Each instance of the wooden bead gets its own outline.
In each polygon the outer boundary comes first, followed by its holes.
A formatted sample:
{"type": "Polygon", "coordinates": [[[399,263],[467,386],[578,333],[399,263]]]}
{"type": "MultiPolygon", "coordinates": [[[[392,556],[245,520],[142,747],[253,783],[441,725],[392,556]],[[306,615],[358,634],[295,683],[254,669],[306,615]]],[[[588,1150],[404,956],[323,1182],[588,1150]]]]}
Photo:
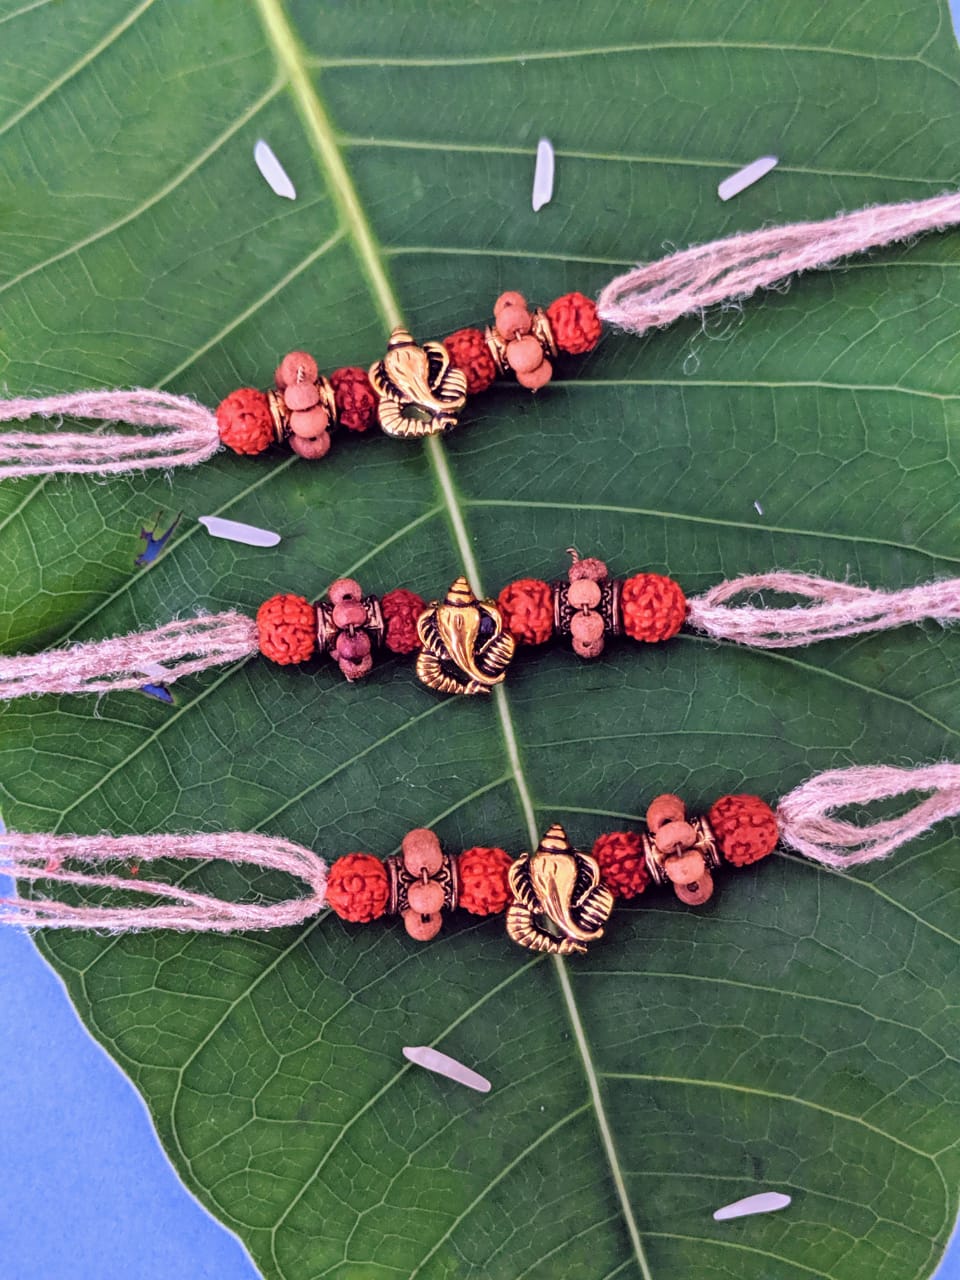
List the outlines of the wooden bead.
{"type": "Polygon", "coordinates": [[[706,870],[697,882],[686,884],[674,884],[674,890],[678,899],[688,905],[701,905],[712,896],[714,886],[713,877],[706,870]]]}
{"type": "Polygon", "coordinates": [[[404,866],[413,875],[419,877],[424,870],[431,876],[439,871],[443,863],[443,853],[438,839],[432,830],[424,828],[412,829],[405,835],[401,844],[404,866]]]}
{"type": "Polygon", "coordinates": [[[595,557],[578,557],[572,563],[568,571],[568,579],[571,584],[576,581],[586,579],[598,582],[606,581],[609,575],[608,568],[605,562],[595,557]]]}
{"type": "Polygon", "coordinates": [[[299,382],[315,383],[318,376],[318,368],[314,359],[307,353],[300,351],[293,351],[286,355],[276,370],[275,379],[277,387],[281,389],[299,382]]]}
{"type": "Polygon", "coordinates": [[[363,626],[367,620],[367,611],[365,606],[357,600],[345,600],[335,604],[333,610],[333,620],[336,626],[342,629],[351,626],[363,626]]]}
{"type": "Polygon", "coordinates": [[[370,654],[363,658],[355,661],[348,658],[339,657],[338,662],[341,673],[348,682],[352,682],[366,676],[372,668],[373,659],[370,654]]]}
{"type": "Polygon", "coordinates": [[[358,600],[362,599],[362,588],[356,580],[346,578],[342,578],[334,581],[329,588],[327,594],[332,604],[337,605],[344,601],[358,600]]]}
{"type": "Polygon", "coordinates": [[[567,598],[570,604],[577,608],[584,608],[595,609],[600,602],[602,597],[601,589],[596,581],[589,579],[580,579],[571,583],[567,592],[567,598]]]}
{"type": "Polygon", "coordinates": [[[331,436],[325,431],[312,438],[305,438],[294,434],[290,436],[288,442],[292,451],[307,460],[317,460],[325,456],[331,445],[331,436]]]}
{"type": "Polygon", "coordinates": [[[518,374],[531,372],[539,368],[544,360],[543,350],[537,339],[530,334],[526,334],[508,343],[506,350],[507,361],[511,368],[518,374]]]}
{"type": "Polygon", "coordinates": [[[500,295],[494,305],[494,313],[496,328],[502,338],[508,342],[520,335],[529,334],[533,326],[533,317],[522,294],[508,291],[500,295]]]}
{"type": "Polygon", "coordinates": [[[311,409],[320,402],[319,387],[313,382],[295,382],[285,387],[282,393],[284,402],[291,411],[303,411],[311,409]]]}
{"type": "Polygon", "coordinates": [[[493,309],[495,318],[499,318],[500,312],[507,307],[517,307],[527,310],[527,302],[525,297],[517,291],[505,291],[496,299],[493,309]]]}
{"type": "Polygon", "coordinates": [[[602,617],[596,612],[574,614],[570,624],[570,631],[573,638],[584,644],[590,644],[603,637],[604,633],[604,623],[602,617]]]}
{"type": "Polygon", "coordinates": [[[662,825],[655,834],[654,841],[658,850],[667,856],[679,850],[689,848],[697,842],[697,833],[693,826],[684,821],[670,821],[662,825]]]}
{"type": "Polygon", "coordinates": [[[289,417],[289,429],[292,434],[303,439],[315,439],[326,433],[330,424],[330,419],[327,410],[321,406],[315,405],[314,407],[292,412],[289,417]]]}
{"type": "Polygon", "coordinates": [[[427,941],[436,936],[442,926],[442,918],[440,914],[426,915],[413,910],[408,910],[403,913],[403,920],[406,931],[411,938],[418,941],[427,941]]]}
{"type": "Polygon", "coordinates": [[[336,637],[335,654],[338,660],[343,659],[353,662],[360,662],[371,653],[371,639],[364,631],[359,631],[352,635],[343,632],[336,637]]]}
{"type": "Polygon", "coordinates": [[[574,636],[571,643],[572,650],[580,657],[586,659],[594,659],[602,654],[604,647],[604,638],[602,635],[594,639],[585,642],[574,636]]]}
{"type": "Polygon", "coordinates": [[[440,884],[432,880],[410,884],[407,895],[410,909],[425,915],[429,915],[435,912],[439,912],[444,903],[444,889],[440,884]]]}
{"type": "Polygon", "coordinates": [[[552,379],[553,368],[549,360],[543,360],[539,366],[530,372],[516,372],[517,382],[526,389],[535,391],[546,385],[552,379]]]}
{"type": "Polygon", "coordinates": [[[524,308],[513,306],[506,306],[496,313],[497,330],[503,338],[509,342],[520,336],[529,334],[532,324],[532,317],[529,311],[524,308]]]}
{"type": "Polygon", "coordinates": [[[686,814],[685,804],[682,799],[672,794],[666,793],[656,797],[651,803],[646,812],[646,825],[651,832],[655,833],[664,825],[669,822],[684,821],[686,814]]]}
{"type": "Polygon", "coordinates": [[[696,849],[667,858],[663,864],[663,869],[673,884],[689,884],[698,882],[706,871],[706,864],[702,855],[696,849]]]}

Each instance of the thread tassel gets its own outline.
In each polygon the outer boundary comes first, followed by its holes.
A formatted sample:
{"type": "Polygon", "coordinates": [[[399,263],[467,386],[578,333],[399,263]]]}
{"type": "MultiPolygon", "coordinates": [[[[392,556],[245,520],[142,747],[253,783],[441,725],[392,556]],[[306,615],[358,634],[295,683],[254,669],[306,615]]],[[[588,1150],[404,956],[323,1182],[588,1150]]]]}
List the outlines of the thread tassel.
{"type": "Polygon", "coordinates": [[[192,465],[209,459],[221,446],[215,414],[192,398],[139,388],[128,391],[118,390],[87,391],[32,399],[27,397],[0,401],[0,421],[25,420],[34,417],[91,419],[157,429],[154,434],[80,433],[58,429],[42,433],[17,432],[0,435],[0,480],[58,473],[118,474],[131,471],[192,465]]]}
{"type": "Polygon", "coordinates": [[[41,882],[87,889],[118,890],[157,899],[161,905],[137,906],[73,905],[50,898],[0,898],[0,923],[27,927],[91,929],[123,934],[150,928],[202,933],[268,929],[300,924],[320,911],[326,903],[327,863],[310,850],[284,840],[247,833],[134,836],[30,835],[10,832],[0,837],[0,874],[20,881],[41,882]],[[219,861],[286,873],[306,883],[310,893],[274,903],[237,903],[163,882],[107,872],[81,869],[115,863],[143,864],[161,859],[191,862],[219,861]]]}
{"type": "Polygon", "coordinates": [[[259,651],[255,621],[234,611],[183,621],[174,621],[155,629],[100,641],[81,643],[32,655],[0,657],[0,700],[46,693],[99,693],[141,689],[147,682],[169,684],[182,677],[216,665],[238,661],[259,651]]]}
{"type": "Polygon", "coordinates": [[[654,328],[664,328],[683,316],[695,314],[717,303],[743,300],[800,272],[824,268],[844,257],[912,237],[931,230],[942,230],[960,222],[960,194],[948,194],[921,201],[874,206],[826,220],[771,227],[688,248],[651,264],[639,266],[611,281],[600,293],[596,313],[606,323],[639,336],[654,328]]]}

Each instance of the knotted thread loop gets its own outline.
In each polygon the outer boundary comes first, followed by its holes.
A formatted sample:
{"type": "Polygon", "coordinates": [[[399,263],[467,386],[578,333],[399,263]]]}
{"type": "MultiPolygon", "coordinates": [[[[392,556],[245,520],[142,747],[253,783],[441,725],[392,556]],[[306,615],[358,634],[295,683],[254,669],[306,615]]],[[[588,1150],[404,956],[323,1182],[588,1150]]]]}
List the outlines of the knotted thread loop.
{"type": "Polygon", "coordinates": [[[215,413],[192,399],[154,390],[138,388],[128,391],[116,390],[88,391],[33,399],[24,397],[0,402],[0,420],[25,420],[35,416],[95,419],[157,429],[156,434],[82,433],[58,430],[42,433],[16,432],[0,435],[0,480],[60,472],[108,474],[195,464],[209,459],[221,445],[215,413]]]}
{"type": "Polygon", "coordinates": [[[0,657],[0,699],[47,693],[96,693],[141,689],[147,683],[171,683],[179,678],[213,666],[246,658],[259,650],[255,620],[233,611],[184,621],[174,621],[155,629],[99,641],[82,643],[33,655],[0,657]]]}
{"type": "Polygon", "coordinates": [[[960,618],[960,579],[950,579],[891,592],[882,591],[809,575],[784,572],[745,576],[718,584],[702,595],[688,600],[688,625],[711,636],[760,648],[775,649],[802,646],[821,640],[889,629],[930,619],[944,623],[960,618]],[[739,596],[766,592],[805,597],[814,603],[783,608],[746,604],[732,606],[727,603],[739,596]]]}
{"type": "Polygon", "coordinates": [[[50,928],[97,929],[115,933],[161,928],[187,932],[226,932],[275,928],[298,924],[316,914],[326,903],[327,863],[310,850],[284,840],[246,833],[112,837],[7,833],[0,837],[0,874],[22,881],[41,881],[87,888],[118,890],[149,896],[167,904],[137,907],[77,906],[46,898],[0,898],[0,924],[50,928]],[[90,866],[127,862],[137,865],[159,859],[193,862],[215,860],[285,872],[302,880],[310,888],[309,894],[271,904],[236,903],[169,884],[125,875],[69,869],[68,863],[90,866]]]}
{"type": "Polygon", "coordinates": [[[683,250],[657,262],[638,267],[614,279],[600,293],[597,310],[602,321],[639,335],[720,302],[745,299],[760,288],[768,287],[801,271],[825,267],[839,258],[935,229],[941,229],[960,221],[960,195],[948,194],[922,201],[872,207],[824,221],[793,224],[746,233],[683,250]]]}
{"type": "Polygon", "coordinates": [[[800,785],[780,801],[777,812],[782,841],[808,858],[840,870],[882,858],[943,819],[960,814],[960,764],[944,763],[911,769],[888,766],[853,767],[825,772],[800,785]],[[899,817],[862,825],[829,816],[834,810],[908,794],[914,792],[933,792],[899,817]]]}

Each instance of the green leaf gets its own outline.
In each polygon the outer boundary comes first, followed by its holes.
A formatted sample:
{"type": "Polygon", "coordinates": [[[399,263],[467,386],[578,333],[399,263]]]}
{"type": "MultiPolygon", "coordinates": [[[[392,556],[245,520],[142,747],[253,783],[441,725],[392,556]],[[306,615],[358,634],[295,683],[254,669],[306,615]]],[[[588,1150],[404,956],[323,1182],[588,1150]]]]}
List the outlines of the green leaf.
{"type": "MultiPolygon", "coordinates": [[[[785,855],[734,878],[698,913],[660,896],[617,915],[589,957],[562,964],[518,952],[495,922],[455,922],[421,948],[395,927],[346,928],[327,915],[303,930],[236,938],[45,936],[38,940],[89,1027],[144,1093],[165,1147],[188,1186],[246,1242],[266,1277],[398,1277],[904,1280],[931,1275],[956,1215],[960,1090],[956,1068],[955,829],[945,825],[887,863],[839,877],[785,855]],[[402,1045],[433,1043],[489,1076],[494,1090],[483,1098],[404,1063],[402,1045]],[[773,1216],[714,1223],[718,1205],[766,1187],[790,1192],[793,1206],[773,1216]]],[[[236,384],[265,385],[284,350],[305,345],[328,367],[374,360],[399,315],[424,338],[485,318],[502,287],[545,301],[570,288],[594,292],[623,265],[738,229],[936,192],[956,183],[958,57],[945,2],[636,4],[334,5],[9,2],[0,11],[0,377],[11,393],[103,385],[163,385],[213,404],[236,384]],[[538,215],[528,208],[535,147],[544,133],[557,147],[557,194],[538,215]],[[728,206],[714,195],[722,175],[771,150],[781,167],[728,206]],[[272,144],[299,191],[295,203],[277,200],[252,165],[258,137],[272,144]]],[[[534,399],[507,387],[488,395],[443,445],[341,439],[323,464],[228,458],[165,478],[6,483],[0,492],[1,639],[7,652],[150,626],[199,609],[252,608],[274,589],[319,595],[336,575],[436,594],[465,567],[490,591],[517,575],[557,576],[572,543],[623,573],[642,567],[674,574],[691,594],[725,577],[779,566],[894,587],[956,572],[960,237],[949,235],[886,251],[642,341],[611,334],[571,377],[534,399]],[[284,533],[276,552],[211,541],[195,520],[216,511],[284,533]],[[138,530],[158,511],[185,516],[165,555],[137,571],[138,530]]],[[[685,638],[645,653],[622,646],[591,666],[560,650],[519,661],[493,701],[433,701],[398,661],[349,688],[327,669],[291,673],[254,661],[182,682],[174,709],[131,695],[9,704],[0,715],[0,794],[9,826],[66,832],[261,829],[337,854],[360,848],[388,854],[411,825],[433,824],[450,848],[492,842],[519,851],[556,818],[583,844],[639,816],[658,790],[680,790],[694,809],[744,786],[773,800],[813,773],[838,764],[958,758],[958,638],[932,625],[776,656],[685,638]]]]}

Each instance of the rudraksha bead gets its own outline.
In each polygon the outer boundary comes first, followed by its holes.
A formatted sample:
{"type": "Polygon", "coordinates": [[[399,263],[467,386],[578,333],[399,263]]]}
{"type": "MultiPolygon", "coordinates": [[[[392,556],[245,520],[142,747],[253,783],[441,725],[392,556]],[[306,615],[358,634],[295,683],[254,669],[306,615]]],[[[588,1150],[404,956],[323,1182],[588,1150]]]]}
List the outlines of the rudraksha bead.
{"type": "Polygon", "coordinates": [[[382,916],[387,908],[389,896],[389,880],[386,867],[378,857],[364,853],[352,853],[336,860],[330,870],[326,889],[327,903],[341,919],[355,923],[367,923],[382,916]]]}
{"type": "Polygon", "coordinates": [[[600,835],[594,843],[592,854],[598,863],[603,880],[611,891],[618,897],[629,899],[637,896],[645,890],[651,879],[645,860],[642,837],[636,832],[613,832],[600,835]]]}
{"type": "Polygon", "coordinates": [[[576,355],[584,354],[594,349],[599,341],[602,331],[602,325],[593,301],[581,293],[573,292],[555,299],[545,311],[557,349],[565,354],[576,355]]]}
{"type": "Polygon", "coordinates": [[[365,432],[377,422],[377,397],[364,368],[348,366],[336,369],[330,375],[336,409],[337,421],[349,431],[365,432]]]}
{"type": "Polygon", "coordinates": [[[537,645],[549,641],[553,630],[554,608],[553,589],[550,584],[540,580],[528,578],[515,581],[502,589],[496,601],[503,615],[506,627],[519,643],[537,645]]]}
{"type": "Polygon", "coordinates": [[[260,652],[275,663],[289,665],[304,662],[312,656],[317,646],[316,630],[317,616],[315,607],[302,597],[294,594],[279,594],[262,603],[258,610],[256,620],[260,652]]]}
{"type": "Polygon", "coordinates": [[[708,811],[707,818],[724,859],[735,866],[742,867],[758,861],[771,853],[776,847],[779,837],[776,815],[766,802],[754,795],[727,795],[718,799],[708,811]]]}
{"type": "Polygon", "coordinates": [[[471,913],[481,916],[503,912],[510,897],[508,881],[508,871],[513,860],[507,852],[499,848],[474,847],[461,853],[457,861],[459,880],[459,906],[471,913]]]}
{"type": "Polygon", "coordinates": [[[220,438],[225,445],[240,455],[256,455],[266,450],[275,440],[275,428],[267,393],[251,388],[240,388],[229,394],[217,407],[216,416],[220,438]]]}
{"type": "Polygon", "coordinates": [[[620,608],[623,631],[637,641],[652,643],[668,640],[678,633],[683,624],[687,608],[685,595],[679,585],[668,577],[650,573],[641,573],[626,579],[622,584],[620,592],[620,608]]]}
{"type": "Polygon", "coordinates": [[[467,379],[467,390],[470,395],[478,394],[488,389],[496,379],[497,367],[486,340],[482,331],[476,328],[463,328],[443,339],[443,343],[450,355],[453,365],[464,373],[467,379]]]}
{"type": "Polygon", "coordinates": [[[419,650],[422,646],[417,631],[417,620],[425,607],[425,602],[419,595],[404,588],[397,588],[383,595],[381,602],[381,610],[386,629],[384,640],[385,647],[394,653],[405,654],[419,650]]]}

